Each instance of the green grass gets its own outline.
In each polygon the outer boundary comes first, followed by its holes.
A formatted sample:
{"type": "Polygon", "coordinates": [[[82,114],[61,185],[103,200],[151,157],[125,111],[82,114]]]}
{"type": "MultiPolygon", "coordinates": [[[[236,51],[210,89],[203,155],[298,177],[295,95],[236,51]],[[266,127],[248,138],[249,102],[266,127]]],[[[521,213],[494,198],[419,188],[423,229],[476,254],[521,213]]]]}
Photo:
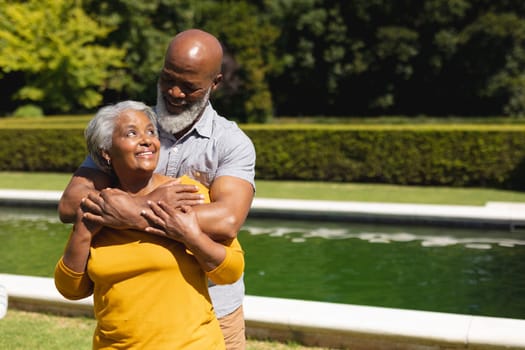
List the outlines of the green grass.
{"type": "MultiPolygon", "coordinates": [[[[395,203],[437,204],[468,205],[482,205],[490,201],[525,202],[525,192],[512,191],[486,188],[463,188],[441,187],[405,186],[378,184],[344,183],[311,182],[297,181],[270,181],[256,180],[257,189],[256,198],[276,198],[329,200],[340,201],[386,202],[395,203]]],[[[0,172],[0,188],[11,189],[62,190],[66,187],[71,175],[63,173],[35,173],[13,172],[0,172]]]]}
{"type": "MultiPolygon", "coordinates": [[[[94,319],[79,317],[66,317],[41,313],[31,312],[10,309],[4,319],[0,320],[0,349],[19,350],[35,349],[44,350],[55,350],[72,349],[79,350],[86,349],[91,349],[92,336],[96,323],[94,319]]],[[[275,342],[254,340],[248,340],[246,350],[328,350],[327,348],[307,347],[296,344],[284,344],[275,342]]]]}

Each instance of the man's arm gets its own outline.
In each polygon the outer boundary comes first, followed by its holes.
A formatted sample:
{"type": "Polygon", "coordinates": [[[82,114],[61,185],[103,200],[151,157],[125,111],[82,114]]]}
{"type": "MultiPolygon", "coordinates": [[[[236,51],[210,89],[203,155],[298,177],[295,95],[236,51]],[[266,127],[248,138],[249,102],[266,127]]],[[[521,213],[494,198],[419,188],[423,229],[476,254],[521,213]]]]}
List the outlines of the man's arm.
{"type": "MultiPolygon", "coordinates": [[[[238,232],[244,223],[250,209],[254,194],[253,186],[247,181],[233,176],[220,176],[214,180],[210,188],[210,198],[212,202],[192,207],[197,216],[198,223],[202,231],[216,242],[227,241],[237,237],[238,232]]],[[[172,206],[176,201],[172,198],[171,191],[167,191],[157,192],[158,196],[150,206],[154,207],[157,200],[172,206]]],[[[165,236],[166,232],[161,229],[150,226],[145,231],[165,236]]],[[[143,216],[147,218],[151,216],[147,212],[143,212],[143,216]]]]}
{"type": "MultiPolygon", "coordinates": [[[[130,196],[117,190],[104,190],[102,197],[97,194],[109,185],[109,177],[103,172],[90,168],[79,168],[68,185],[59,203],[59,209],[60,219],[64,222],[74,222],[76,210],[80,205],[83,198],[89,195],[89,199],[84,203],[84,208],[91,212],[87,214],[87,218],[99,224],[114,227],[128,227],[143,228],[148,225],[140,215],[141,209],[137,202],[132,200],[130,196]]],[[[228,176],[222,176],[215,179],[210,189],[210,196],[213,203],[200,205],[194,207],[201,229],[213,239],[219,241],[231,239],[236,237],[246,218],[250,209],[254,193],[254,189],[249,182],[236,177],[228,176]]],[[[174,191],[176,198],[171,195],[160,199],[173,205],[177,203],[190,205],[200,201],[196,194],[187,192],[183,193],[174,191]]],[[[176,186],[194,187],[180,184],[176,186]]],[[[172,191],[165,191],[167,194],[172,191]]]]}
{"type": "Polygon", "coordinates": [[[203,195],[198,192],[198,187],[195,185],[182,184],[179,179],[174,179],[167,184],[160,186],[154,191],[148,194],[141,196],[133,196],[128,193],[116,188],[106,188],[101,190],[99,194],[90,193],[82,202],[82,206],[84,213],[83,217],[88,220],[103,226],[106,226],[121,230],[126,229],[143,230],[149,226],[149,222],[141,213],[145,210],[149,209],[147,202],[149,201],[156,202],[162,198],[164,192],[169,193],[170,203],[173,207],[179,207],[183,205],[187,205],[192,206],[204,203],[203,195]]]}
{"type": "Polygon", "coordinates": [[[214,180],[210,188],[210,195],[211,203],[194,207],[202,231],[206,233],[214,240],[219,241],[231,239],[235,238],[245,221],[250,209],[254,195],[254,188],[248,181],[232,176],[220,176],[214,180]]]}
{"type": "Polygon", "coordinates": [[[71,223],[75,221],[78,208],[80,208],[81,200],[86,197],[91,193],[97,193],[102,189],[110,186],[110,179],[108,175],[97,169],[84,167],[80,167],[76,171],[63,193],[58,205],[58,209],[60,220],[65,223],[71,223]]]}

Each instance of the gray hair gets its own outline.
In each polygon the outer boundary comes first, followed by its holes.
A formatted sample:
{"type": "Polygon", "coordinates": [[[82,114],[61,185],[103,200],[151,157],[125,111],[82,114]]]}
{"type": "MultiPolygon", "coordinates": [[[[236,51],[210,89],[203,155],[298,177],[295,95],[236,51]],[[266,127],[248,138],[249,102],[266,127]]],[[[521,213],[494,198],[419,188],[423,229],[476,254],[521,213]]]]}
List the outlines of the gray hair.
{"type": "Polygon", "coordinates": [[[102,151],[108,151],[112,146],[112,137],[115,127],[115,121],[125,110],[133,110],[143,112],[151,121],[155,129],[155,134],[158,135],[157,128],[157,121],[155,112],[148,106],[141,102],[128,100],[112,105],[106,106],[100,109],[88,124],[84,132],[87,148],[92,159],[99,168],[99,169],[109,173],[111,172],[111,165],[102,157],[102,151]]]}

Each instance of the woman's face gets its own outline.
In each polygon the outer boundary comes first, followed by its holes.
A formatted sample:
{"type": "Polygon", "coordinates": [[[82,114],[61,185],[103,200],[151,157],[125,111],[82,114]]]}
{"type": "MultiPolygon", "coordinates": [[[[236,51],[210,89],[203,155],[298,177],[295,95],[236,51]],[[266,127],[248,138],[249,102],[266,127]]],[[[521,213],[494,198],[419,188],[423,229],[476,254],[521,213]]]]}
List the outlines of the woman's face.
{"type": "Polygon", "coordinates": [[[155,132],[155,127],[147,116],[142,112],[134,110],[126,110],[116,119],[116,123],[112,138],[112,146],[105,156],[109,158],[117,176],[121,174],[127,174],[132,171],[151,172],[155,170],[158,160],[160,148],[160,142],[155,132]]]}

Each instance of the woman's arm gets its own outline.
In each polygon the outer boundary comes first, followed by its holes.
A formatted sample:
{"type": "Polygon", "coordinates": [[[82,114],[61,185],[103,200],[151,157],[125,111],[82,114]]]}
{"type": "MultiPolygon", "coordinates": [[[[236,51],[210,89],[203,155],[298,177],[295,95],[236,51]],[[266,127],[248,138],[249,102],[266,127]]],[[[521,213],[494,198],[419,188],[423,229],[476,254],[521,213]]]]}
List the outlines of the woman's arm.
{"type": "Polygon", "coordinates": [[[89,225],[82,218],[82,214],[80,209],[78,209],[74,226],[67,243],[63,255],[57,264],[55,270],[55,284],[59,292],[65,297],[69,299],[78,299],[89,296],[93,290],[93,284],[86,273],[87,263],[89,256],[92,238],[100,231],[101,226],[89,225]]]}
{"type": "MultiPolygon", "coordinates": [[[[205,200],[207,204],[197,205],[192,207],[196,213],[200,228],[209,236],[214,240],[220,242],[234,239],[245,221],[250,209],[254,195],[254,190],[252,185],[248,181],[232,176],[220,176],[214,180],[209,190],[210,204],[207,197],[208,190],[203,185],[192,179],[183,175],[180,179],[183,184],[196,184],[199,188],[199,192],[205,195],[205,200]]],[[[175,207],[179,205],[193,205],[193,203],[184,203],[179,201],[173,195],[177,193],[170,190],[174,182],[163,185],[154,191],[155,196],[149,197],[151,201],[156,202],[160,201],[167,203],[175,207]]],[[[150,229],[149,232],[163,234],[150,229]]]]}
{"type": "MultiPolygon", "coordinates": [[[[144,211],[143,214],[145,218],[163,231],[166,237],[176,240],[184,244],[188,250],[192,253],[201,267],[216,284],[225,284],[232,283],[238,280],[243,273],[244,265],[244,256],[242,250],[239,245],[232,247],[232,243],[224,244],[218,243],[214,241],[200,229],[195,212],[191,206],[183,206],[179,208],[174,208],[161,201],[157,203],[150,202],[151,211],[144,211]]],[[[151,230],[151,228],[147,228],[146,231],[151,230]]]]}

